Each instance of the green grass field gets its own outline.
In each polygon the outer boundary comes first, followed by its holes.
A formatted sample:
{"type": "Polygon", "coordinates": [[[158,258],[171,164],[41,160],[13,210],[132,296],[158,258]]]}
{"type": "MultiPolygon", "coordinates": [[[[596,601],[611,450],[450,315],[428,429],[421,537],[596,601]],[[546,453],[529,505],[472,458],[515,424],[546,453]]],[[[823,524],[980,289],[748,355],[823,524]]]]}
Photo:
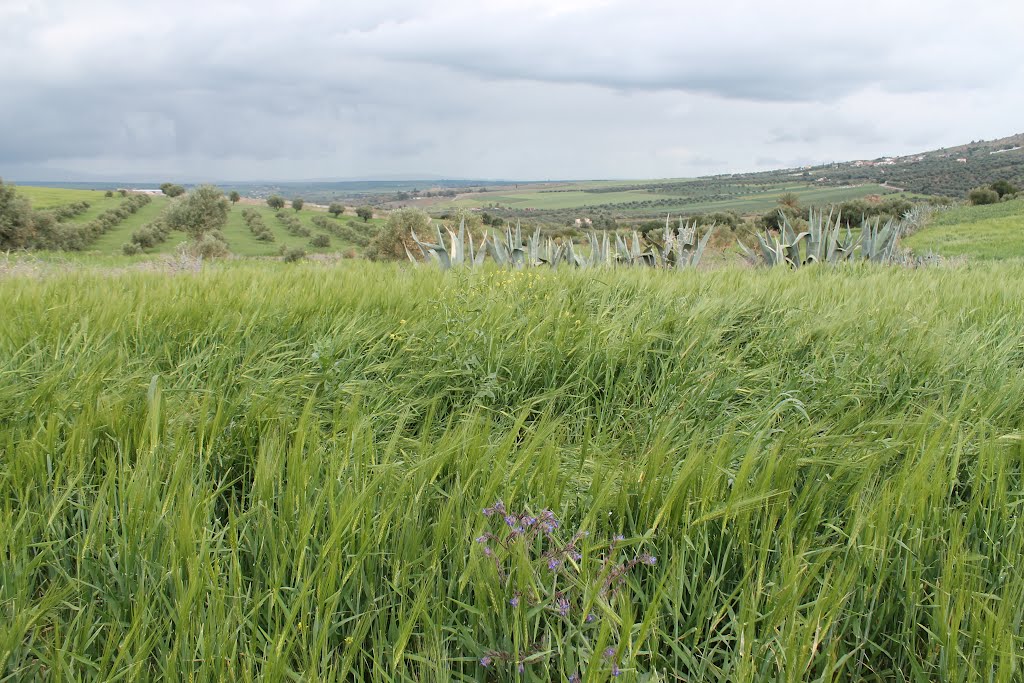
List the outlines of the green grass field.
{"type": "Polygon", "coordinates": [[[741,214],[764,212],[776,206],[779,196],[788,192],[796,193],[803,205],[820,205],[860,198],[875,194],[891,194],[893,189],[873,184],[850,187],[816,187],[801,183],[777,184],[752,193],[749,187],[722,185],[715,192],[726,192],[733,195],[722,199],[703,199],[693,196],[650,192],[641,190],[586,192],[587,188],[602,187],[610,191],[615,185],[592,183],[568,185],[556,191],[547,186],[521,192],[501,191],[464,195],[449,205],[466,208],[482,208],[495,205],[516,210],[529,209],[545,211],[572,209],[591,209],[599,206],[638,215],[663,213],[667,211],[692,213],[723,211],[735,211],[741,214]],[[656,207],[631,206],[631,203],[659,201],[656,207]]]}
{"type": "Polygon", "coordinates": [[[727,268],[709,272],[442,272],[347,261],[337,266],[233,262],[180,274],[61,266],[30,276],[0,277],[0,680],[340,681],[609,681],[814,681],[1020,681],[1024,670],[1024,423],[1024,266],[1012,263],[917,269],[847,268],[762,271],[727,268]],[[508,511],[484,515],[500,499],[508,511]]]}
{"type": "Polygon", "coordinates": [[[927,229],[909,237],[904,243],[918,253],[934,252],[947,257],[965,257],[996,260],[1024,257],[1024,199],[984,206],[965,206],[938,213],[927,229]]]}
{"type": "Polygon", "coordinates": [[[18,185],[17,190],[19,194],[29,199],[35,208],[45,209],[80,201],[89,201],[93,206],[102,205],[106,208],[113,208],[119,204],[122,198],[116,194],[108,199],[103,191],[26,186],[18,185]]]}

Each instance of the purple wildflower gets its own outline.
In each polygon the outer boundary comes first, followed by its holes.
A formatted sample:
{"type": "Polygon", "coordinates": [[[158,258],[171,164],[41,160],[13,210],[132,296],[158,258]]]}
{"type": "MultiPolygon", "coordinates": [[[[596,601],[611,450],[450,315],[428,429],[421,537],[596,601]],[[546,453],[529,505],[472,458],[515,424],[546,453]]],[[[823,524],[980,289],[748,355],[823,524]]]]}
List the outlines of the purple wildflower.
{"type": "Polygon", "coordinates": [[[621,534],[616,534],[613,540],[617,542],[620,542],[625,540],[623,535],[621,534]]]}
{"type": "Polygon", "coordinates": [[[476,542],[482,544],[486,543],[488,541],[488,537],[485,533],[485,535],[480,536],[475,539],[476,542]]]}
{"type": "Polygon", "coordinates": [[[612,658],[616,656],[616,651],[614,647],[609,647],[604,650],[603,654],[605,658],[612,658]]]}
{"type": "Polygon", "coordinates": [[[509,604],[513,607],[518,607],[519,603],[519,598],[518,596],[514,596],[514,597],[510,599],[509,604]]]}
{"type": "Polygon", "coordinates": [[[556,571],[559,567],[561,563],[558,559],[551,558],[548,563],[548,568],[552,571],[556,571]]]}
{"type": "Polygon", "coordinates": [[[586,616],[585,621],[587,623],[592,623],[596,620],[596,616],[592,613],[591,613],[586,616]]]}
{"type": "Polygon", "coordinates": [[[579,675],[575,673],[568,678],[568,683],[580,683],[581,679],[579,675]]]}
{"type": "Polygon", "coordinates": [[[485,556],[489,557],[493,556],[493,550],[489,547],[485,546],[483,551],[485,556]]]}
{"type": "Polygon", "coordinates": [[[555,604],[558,611],[561,616],[567,616],[570,610],[570,606],[569,602],[566,598],[562,597],[556,600],[555,604]]]}
{"type": "Polygon", "coordinates": [[[613,677],[617,677],[621,675],[622,671],[620,669],[617,665],[613,665],[612,669],[611,674],[613,677]]]}
{"type": "Polygon", "coordinates": [[[480,664],[484,667],[489,667],[492,662],[492,656],[486,655],[480,659],[480,664]]]}
{"type": "Polygon", "coordinates": [[[520,663],[518,666],[518,672],[520,673],[524,673],[525,669],[525,667],[523,663],[520,663]]]}

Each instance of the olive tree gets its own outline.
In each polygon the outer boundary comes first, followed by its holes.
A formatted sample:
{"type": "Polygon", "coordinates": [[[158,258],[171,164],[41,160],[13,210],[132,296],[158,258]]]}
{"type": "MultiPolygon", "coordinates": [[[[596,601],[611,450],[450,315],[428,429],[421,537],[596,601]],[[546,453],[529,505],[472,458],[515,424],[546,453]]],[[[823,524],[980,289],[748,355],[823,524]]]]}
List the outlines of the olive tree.
{"type": "Polygon", "coordinates": [[[210,185],[201,185],[186,196],[176,200],[167,211],[166,222],[170,228],[180,230],[187,233],[195,240],[199,240],[209,232],[222,228],[227,222],[230,207],[220,188],[210,185]]]}
{"type": "Polygon", "coordinates": [[[35,235],[34,217],[30,203],[26,198],[17,195],[13,186],[4,184],[0,178],[0,250],[19,249],[31,246],[35,235]]]}
{"type": "Polygon", "coordinates": [[[406,247],[415,248],[411,239],[411,234],[413,230],[420,236],[427,235],[432,225],[430,216],[421,210],[409,208],[392,211],[388,216],[387,222],[370,241],[365,252],[366,257],[376,261],[403,260],[407,258],[406,247]]]}
{"type": "Polygon", "coordinates": [[[160,185],[160,188],[163,193],[169,197],[177,197],[185,193],[185,189],[183,186],[167,182],[160,185]]]}

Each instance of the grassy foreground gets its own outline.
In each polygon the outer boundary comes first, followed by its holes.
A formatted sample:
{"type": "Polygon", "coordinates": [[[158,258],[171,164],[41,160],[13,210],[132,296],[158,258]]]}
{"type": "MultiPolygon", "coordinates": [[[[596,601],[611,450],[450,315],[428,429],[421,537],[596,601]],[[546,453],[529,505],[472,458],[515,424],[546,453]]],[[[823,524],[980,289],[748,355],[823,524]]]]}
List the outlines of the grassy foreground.
{"type": "Polygon", "coordinates": [[[927,228],[905,240],[906,245],[919,253],[933,252],[948,257],[966,257],[987,260],[1015,259],[1024,257],[1024,199],[983,206],[963,206],[940,212],[931,221],[927,228]]]}
{"type": "Polygon", "coordinates": [[[1024,481],[1024,266],[992,265],[960,269],[560,273],[441,273],[347,262],[342,267],[228,264],[192,274],[72,272],[0,280],[0,680],[376,681],[527,680],[846,681],[1020,681],[1024,664],[1024,481]],[[481,514],[500,498],[520,536],[497,514],[481,514]]]}

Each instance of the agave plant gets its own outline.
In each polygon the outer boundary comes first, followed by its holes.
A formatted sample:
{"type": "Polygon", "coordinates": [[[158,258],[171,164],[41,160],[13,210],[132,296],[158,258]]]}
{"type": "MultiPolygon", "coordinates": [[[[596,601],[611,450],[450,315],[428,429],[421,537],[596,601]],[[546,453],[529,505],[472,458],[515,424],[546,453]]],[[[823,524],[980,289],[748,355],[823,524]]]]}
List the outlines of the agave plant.
{"type": "Polygon", "coordinates": [[[844,236],[841,213],[836,213],[834,221],[832,211],[826,217],[822,211],[816,211],[812,209],[809,215],[804,264],[821,263],[829,263],[833,264],[853,258],[857,244],[856,239],[848,226],[844,236]]]}
{"type": "Polygon", "coordinates": [[[678,269],[695,267],[699,264],[707,245],[717,228],[713,223],[703,237],[698,239],[697,223],[687,224],[680,218],[679,226],[674,234],[670,226],[670,222],[668,216],[666,222],[663,252],[663,259],[665,267],[678,269]]]}
{"type": "Polygon", "coordinates": [[[817,212],[811,210],[807,230],[798,234],[787,216],[781,213],[782,224],[778,234],[757,235],[759,253],[740,242],[739,246],[749,262],[756,265],[796,267],[818,263],[834,264],[847,261],[860,260],[876,263],[900,263],[901,255],[898,249],[898,242],[904,231],[904,221],[891,219],[883,225],[879,219],[864,219],[859,235],[843,225],[840,214],[817,212]]]}
{"type": "Polygon", "coordinates": [[[898,256],[897,245],[902,234],[903,222],[890,218],[883,226],[880,219],[876,217],[874,220],[865,220],[862,225],[861,244],[861,257],[865,260],[874,263],[890,263],[896,261],[898,256]]]}
{"type": "Polygon", "coordinates": [[[766,233],[762,235],[757,235],[758,244],[760,248],[760,259],[757,253],[741,242],[739,244],[747,260],[755,264],[762,263],[770,267],[785,265],[796,268],[804,263],[801,252],[801,244],[810,236],[809,232],[796,233],[788,219],[783,216],[783,221],[779,234],[766,233]]]}
{"type": "MultiPolygon", "coordinates": [[[[444,269],[467,265],[478,266],[483,264],[486,253],[487,241],[487,235],[483,238],[478,248],[475,244],[472,235],[467,232],[464,219],[460,222],[459,233],[455,233],[446,227],[449,240],[447,247],[440,226],[435,225],[437,243],[431,243],[421,240],[414,230],[410,233],[414,242],[420,250],[424,259],[432,260],[444,269]]],[[[414,263],[419,262],[406,247],[407,257],[414,263]]]]}
{"type": "Polygon", "coordinates": [[[616,233],[613,244],[609,233],[590,232],[590,254],[579,253],[571,239],[560,243],[549,237],[545,238],[539,228],[524,242],[521,224],[507,225],[503,236],[494,228],[478,245],[462,220],[457,234],[445,226],[445,237],[440,226],[434,225],[436,241],[426,241],[413,231],[411,236],[422,257],[417,259],[407,246],[406,254],[414,264],[426,259],[445,269],[463,266],[482,266],[488,254],[498,266],[517,268],[545,266],[555,268],[563,265],[576,268],[609,267],[618,265],[681,269],[698,265],[715,229],[711,227],[703,237],[698,238],[696,223],[691,226],[681,219],[678,229],[673,229],[669,217],[662,241],[642,236],[635,230],[628,241],[616,233]]]}

